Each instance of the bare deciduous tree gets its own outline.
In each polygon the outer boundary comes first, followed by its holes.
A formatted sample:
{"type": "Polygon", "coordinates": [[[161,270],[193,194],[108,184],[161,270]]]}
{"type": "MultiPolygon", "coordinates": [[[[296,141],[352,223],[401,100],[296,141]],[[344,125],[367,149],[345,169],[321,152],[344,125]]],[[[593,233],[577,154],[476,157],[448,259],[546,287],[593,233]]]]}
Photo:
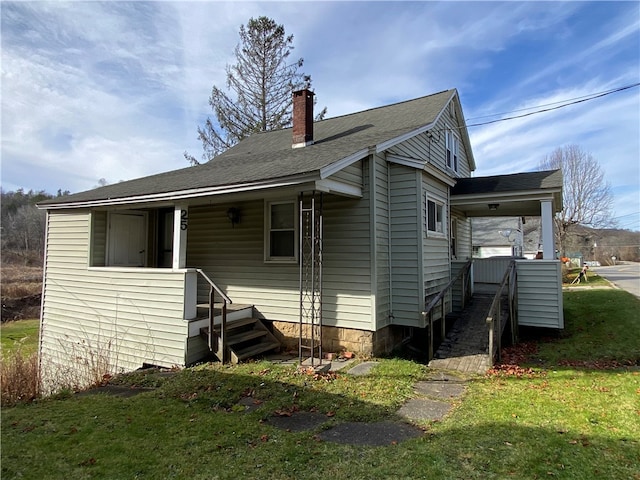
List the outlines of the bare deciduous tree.
{"type": "Polygon", "coordinates": [[[590,153],[586,152],[578,145],[568,145],[557,149],[545,158],[539,165],[541,170],[561,169],[563,176],[563,210],[555,217],[556,237],[561,252],[564,256],[568,238],[572,235],[575,226],[580,225],[596,228],[605,228],[613,226],[612,215],[613,197],[609,183],[605,179],[604,172],[597,161],[590,153]]]}
{"type": "MultiPolygon", "coordinates": [[[[251,18],[246,26],[242,25],[239,32],[240,42],[235,49],[236,64],[226,66],[228,94],[214,85],[209,103],[213,111],[214,119],[208,118],[203,126],[198,128],[198,136],[203,146],[202,160],[207,161],[231,147],[250,134],[288,127],[291,123],[292,91],[300,88],[304,85],[309,86],[312,78],[298,71],[303,65],[302,57],[288,64],[293,47],[293,35],[286,36],[284,26],[267,17],[262,16],[256,19],[251,18]]],[[[200,163],[193,156],[185,152],[185,158],[193,165],[200,163]]],[[[317,118],[323,118],[326,107],[317,118]]]]}

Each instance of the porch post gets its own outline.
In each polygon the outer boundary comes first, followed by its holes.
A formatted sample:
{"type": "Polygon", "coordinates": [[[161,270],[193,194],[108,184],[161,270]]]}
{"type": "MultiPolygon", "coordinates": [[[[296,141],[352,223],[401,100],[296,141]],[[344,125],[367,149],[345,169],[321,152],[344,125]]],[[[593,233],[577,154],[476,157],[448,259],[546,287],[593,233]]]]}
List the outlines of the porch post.
{"type": "Polygon", "coordinates": [[[543,255],[543,260],[556,260],[555,250],[553,214],[552,200],[542,200],[541,203],[542,231],[543,255]]]}
{"type": "Polygon", "coordinates": [[[187,239],[188,217],[188,206],[185,204],[176,204],[174,211],[173,246],[173,250],[172,269],[181,269],[186,267],[186,249],[187,239]]]}

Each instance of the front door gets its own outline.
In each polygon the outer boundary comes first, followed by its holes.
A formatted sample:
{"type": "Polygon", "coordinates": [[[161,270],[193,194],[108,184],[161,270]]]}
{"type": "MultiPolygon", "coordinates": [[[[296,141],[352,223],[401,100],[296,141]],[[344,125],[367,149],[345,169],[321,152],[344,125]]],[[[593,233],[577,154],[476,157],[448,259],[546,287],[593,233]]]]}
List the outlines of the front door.
{"type": "Polygon", "coordinates": [[[146,265],[146,246],[147,242],[146,233],[147,218],[145,213],[141,212],[128,212],[124,213],[110,213],[109,218],[108,252],[107,265],[111,266],[140,267],[146,265]]]}

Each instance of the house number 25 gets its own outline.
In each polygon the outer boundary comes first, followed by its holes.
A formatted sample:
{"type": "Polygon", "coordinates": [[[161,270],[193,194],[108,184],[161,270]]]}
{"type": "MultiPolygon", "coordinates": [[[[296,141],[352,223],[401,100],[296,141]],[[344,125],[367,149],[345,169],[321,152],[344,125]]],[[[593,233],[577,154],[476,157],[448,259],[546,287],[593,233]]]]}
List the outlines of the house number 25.
{"type": "Polygon", "coordinates": [[[184,231],[185,230],[187,230],[188,222],[188,213],[186,210],[182,210],[181,212],[180,229],[184,231]]]}

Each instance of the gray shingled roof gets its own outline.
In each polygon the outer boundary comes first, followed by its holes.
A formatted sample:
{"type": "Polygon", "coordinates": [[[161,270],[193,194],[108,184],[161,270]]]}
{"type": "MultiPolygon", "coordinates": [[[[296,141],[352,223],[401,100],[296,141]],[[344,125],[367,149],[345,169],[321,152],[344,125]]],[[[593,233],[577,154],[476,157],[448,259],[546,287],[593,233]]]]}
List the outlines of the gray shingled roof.
{"type": "Polygon", "coordinates": [[[313,174],[330,165],[363,150],[397,138],[428,125],[434,121],[456,92],[455,90],[448,90],[420,98],[321,121],[314,123],[314,144],[306,147],[293,149],[291,128],[252,135],[234,147],[204,164],[127,181],[43,202],[41,206],[64,205],[104,200],[110,200],[207,188],[240,185],[294,177],[304,174],[313,174]]]}
{"type": "Polygon", "coordinates": [[[451,190],[451,195],[483,194],[505,192],[513,192],[527,190],[544,190],[549,189],[554,190],[562,188],[562,174],[561,170],[551,170],[547,171],[542,171],[521,173],[502,175],[483,177],[463,178],[458,179],[456,184],[451,190]]]}

